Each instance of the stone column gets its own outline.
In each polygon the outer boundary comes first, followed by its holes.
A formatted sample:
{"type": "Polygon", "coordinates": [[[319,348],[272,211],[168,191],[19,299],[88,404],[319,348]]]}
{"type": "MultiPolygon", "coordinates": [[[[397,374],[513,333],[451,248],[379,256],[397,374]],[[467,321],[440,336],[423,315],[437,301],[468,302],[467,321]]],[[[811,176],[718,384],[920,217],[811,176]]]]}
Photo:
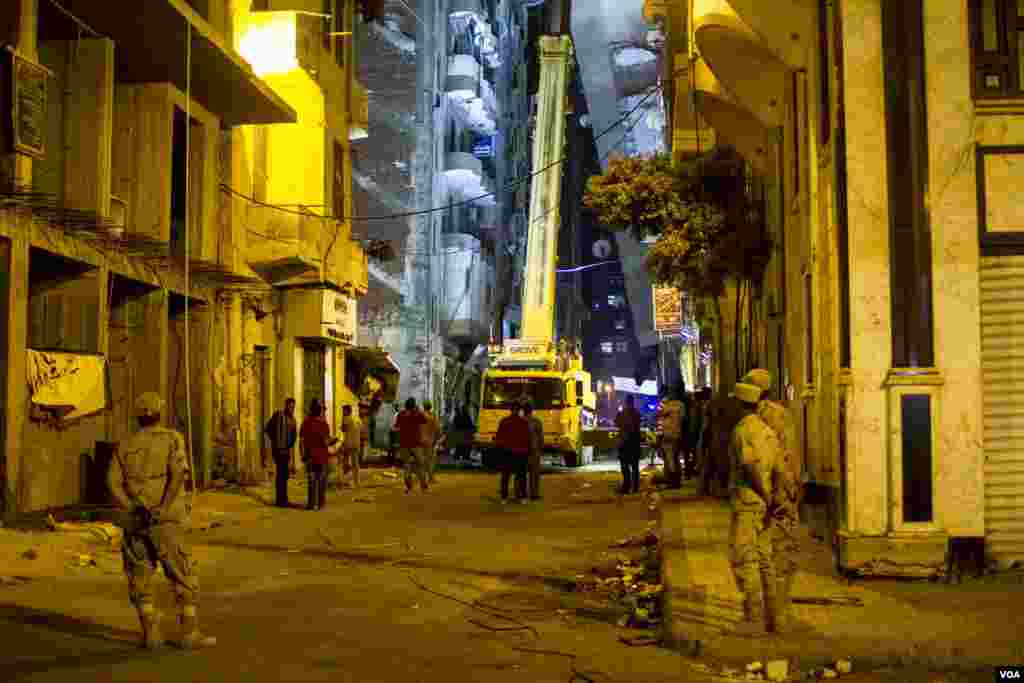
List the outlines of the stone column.
{"type": "Polygon", "coordinates": [[[20,216],[12,211],[0,211],[0,220],[16,222],[10,241],[0,240],[0,346],[0,431],[0,473],[6,472],[2,496],[4,517],[9,519],[20,511],[21,437],[28,399],[26,376],[26,352],[28,319],[29,241],[30,222],[28,216],[20,216]]]}
{"type": "Polygon", "coordinates": [[[192,452],[196,484],[202,487],[207,486],[211,479],[212,463],[212,451],[211,446],[214,424],[214,398],[211,359],[212,351],[212,323],[215,317],[211,306],[195,307],[189,311],[190,335],[190,345],[192,424],[192,452]]]}
{"type": "Polygon", "coordinates": [[[133,341],[134,351],[133,355],[135,396],[131,397],[133,404],[136,397],[145,392],[156,392],[168,403],[170,399],[168,383],[168,338],[169,316],[168,308],[169,298],[167,289],[160,289],[151,292],[140,298],[144,318],[141,332],[133,341]]]}

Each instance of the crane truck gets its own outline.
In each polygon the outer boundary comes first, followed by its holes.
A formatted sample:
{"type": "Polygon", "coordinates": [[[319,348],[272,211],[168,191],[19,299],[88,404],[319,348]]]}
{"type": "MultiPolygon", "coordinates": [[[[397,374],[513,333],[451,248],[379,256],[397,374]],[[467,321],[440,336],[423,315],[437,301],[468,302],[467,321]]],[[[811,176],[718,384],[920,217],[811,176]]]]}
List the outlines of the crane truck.
{"type": "Polygon", "coordinates": [[[545,452],[560,453],[566,466],[576,466],[593,461],[593,447],[586,444],[585,434],[594,429],[596,397],[592,389],[590,374],[584,370],[579,354],[556,348],[554,327],[558,232],[560,224],[561,166],[565,134],[565,107],[572,45],[565,22],[558,34],[539,37],[540,78],[533,152],[533,169],[522,304],[523,320],[521,338],[489,347],[489,366],[482,378],[481,403],[474,446],[483,453],[486,463],[494,451],[498,423],[508,414],[513,403],[529,400],[543,424],[545,452]]]}

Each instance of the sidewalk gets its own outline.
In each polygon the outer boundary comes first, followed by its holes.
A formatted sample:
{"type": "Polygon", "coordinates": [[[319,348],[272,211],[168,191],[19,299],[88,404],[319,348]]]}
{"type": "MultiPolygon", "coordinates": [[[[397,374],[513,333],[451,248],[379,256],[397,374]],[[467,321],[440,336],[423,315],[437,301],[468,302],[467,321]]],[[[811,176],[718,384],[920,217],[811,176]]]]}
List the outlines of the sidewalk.
{"type": "Polygon", "coordinates": [[[731,510],[726,501],[696,496],[692,486],[679,491],[662,491],[659,508],[660,544],[665,642],[680,650],[735,665],[776,658],[790,659],[790,669],[828,666],[838,659],[854,659],[854,671],[894,665],[920,665],[941,668],[971,669],[1024,661],[1024,619],[1019,615],[1024,602],[1024,584],[1019,576],[992,576],[958,585],[924,581],[860,580],[850,582],[835,575],[830,546],[803,534],[793,597],[859,597],[864,606],[828,606],[793,604],[794,617],[809,629],[796,634],[755,639],[728,636],[729,628],[742,618],[742,600],[734,581],[728,559],[731,510]]]}

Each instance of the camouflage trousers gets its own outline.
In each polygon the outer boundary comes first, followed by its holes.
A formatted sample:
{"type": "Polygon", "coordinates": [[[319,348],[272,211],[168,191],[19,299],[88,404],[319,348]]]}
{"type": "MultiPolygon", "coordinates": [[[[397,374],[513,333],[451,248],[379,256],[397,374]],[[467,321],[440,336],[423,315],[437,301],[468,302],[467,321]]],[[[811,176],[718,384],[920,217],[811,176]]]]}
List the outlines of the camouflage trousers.
{"type": "Polygon", "coordinates": [[[797,535],[799,524],[799,518],[795,506],[783,505],[772,518],[769,525],[769,532],[771,540],[773,561],[777,578],[783,579],[796,573],[796,556],[799,550],[797,535]]]}
{"type": "Polygon", "coordinates": [[[733,510],[731,532],[730,561],[738,587],[747,602],[757,613],[761,610],[763,592],[773,593],[776,579],[773,561],[773,545],[770,530],[766,525],[766,515],[767,507],[757,494],[747,489],[740,489],[732,495],[733,510]]]}
{"type": "Polygon", "coordinates": [[[184,527],[176,523],[163,523],[140,530],[126,529],[122,544],[122,551],[125,573],[128,578],[130,601],[136,605],[153,602],[153,577],[159,566],[170,583],[178,605],[191,606],[196,604],[199,587],[193,561],[183,542],[184,527]]]}

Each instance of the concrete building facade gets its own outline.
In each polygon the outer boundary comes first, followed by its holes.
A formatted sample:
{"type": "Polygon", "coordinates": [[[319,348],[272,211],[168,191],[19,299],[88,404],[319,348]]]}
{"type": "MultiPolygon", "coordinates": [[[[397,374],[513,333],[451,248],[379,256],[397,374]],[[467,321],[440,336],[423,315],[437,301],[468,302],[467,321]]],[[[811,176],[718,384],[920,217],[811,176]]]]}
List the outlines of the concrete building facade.
{"type": "Polygon", "coordinates": [[[751,164],[766,189],[768,223],[777,244],[760,303],[766,347],[761,362],[772,369],[796,419],[810,522],[832,533],[840,566],[863,573],[929,575],[943,571],[947,555],[964,543],[984,543],[989,561],[1005,565],[1024,557],[1018,370],[1021,219],[1018,202],[1010,199],[1024,180],[1019,170],[1022,73],[1015,46],[1024,9],[1015,2],[944,0],[761,3],[743,0],[693,0],[689,3],[649,0],[646,14],[664,25],[682,78],[676,80],[674,131],[710,126],[718,143],[733,146],[751,164]]]}
{"type": "Polygon", "coordinates": [[[0,28],[8,46],[1,78],[5,113],[0,140],[3,156],[0,202],[0,293],[3,388],[0,392],[3,496],[7,515],[104,500],[100,472],[118,443],[134,432],[133,399],[144,391],[157,391],[167,402],[165,421],[188,436],[199,486],[219,476],[250,482],[261,479],[262,423],[286,396],[324,398],[335,423],[342,403],[355,401],[368,367],[387,359],[356,347],[355,299],[367,290],[367,260],[348,223],[349,139],[366,130],[366,100],[350,68],[352,47],[334,36],[354,21],[351,3],[341,2],[316,16],[301,2],[272,2],[151,0],[126,13],[104,3],[18,0],[0,9],[0,28]]]}

